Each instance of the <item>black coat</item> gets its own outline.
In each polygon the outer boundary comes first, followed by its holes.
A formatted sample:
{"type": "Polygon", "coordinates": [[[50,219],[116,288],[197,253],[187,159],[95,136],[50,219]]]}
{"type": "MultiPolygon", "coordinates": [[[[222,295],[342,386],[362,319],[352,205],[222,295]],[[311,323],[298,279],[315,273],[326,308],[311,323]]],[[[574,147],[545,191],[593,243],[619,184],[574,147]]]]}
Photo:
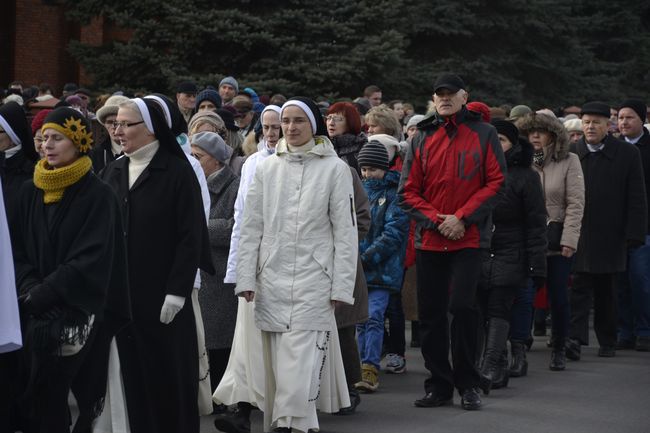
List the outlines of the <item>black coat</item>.
{"type": "Polygon", "coordinates": [[[15,212],[18,206],[19,191],[23,183],[33,177],[35,163],[26,156],[22,149],[11,158],[5,160],[4,152],[0,152],[0,175],[6,208],[8,223],[10,228],[14,226],[15,212]]]}
{"type": "Polygon", "coordinates": [[[198,392],[199,367],[196,324],[190,296],[192,292],[197,267],[214,272],[211,264],[205,216],[198,182],[191,166],[183,155],[177,156],[162,146],[129,190],[129,158],[123,157],[110,164],[102,173],[102,177],[116,192],[120,202],[127,248],[133,322],[118,335],[117,340],[131,429],[132,433],[174,433],[178,432],[199,433],[198,392]],[[169,325],[160,323],[160,312],[167,294],[186,297],[184,306],[169,325]]]}
{"type": "Polygon", "coordinates": [[[639,149],[635,146],[617,139],[608,135],[604,141],[605,145],[601,152],[589,152],[583,137],[575,146],[575,150],[581,161],[585,184],[585,207],[580,238],[576,255],[575,271],[593,273],[615,273],[625,271],[627,263],[627,246],[630,241],[639,243],[645,241],[648,214],[643,171],[639,149]]]}
{"type": "MultiPolygon", "coordinates": [[[[636,145],[640,152],[644,173],[645,182],[646,198],[646,202],[648,205],[650,212],[650,132],[645,128],[643,128],[644,133],[643,135],[636,144],[636,145]]],[[[647,234],[650,234],[650,214],[648,217],[648,225],[647,234]]]]}
{"type": "Polygon", "coordinates": [[[99,173],[110,163],[118,158],[113,154],[110,136],[108,136],[100,143],[94,146],[89,153],[92,163],[94,172],[99,173]]]}
{"type": "MultiPolygon", "coordinates": [[[[19,206],[17,210],[18,222],[14,235],[14,254],[17,288],[22,293],[45,289],[52,293],[52,305],[67,311],[80,310],[87,314],[95,314],[95,333],[103,337],[94,339],[75,378],[73,389],[85,418],[98,415],[92,411],[103,401],[106,385],[109,343],[115,333],[129,321],[131,317],[126,266],[126,254],[117,199],[113,191],[92,173],[88,173],[76,183],[66,189],[61,202],[46,206],[43,201],[43,192],[31,182],[24,183],[20,191],[19,206]]],[[[91,423],[92,419],[85,419],[81,422],[91,423]]],[[[38,371],[31,371],[34,376],[38,376],[38,371]]]]}
{"type": "Polygon", "coordinates": [[[532,145],[525,140],[521,140],[505,154],[508,169],[504,188],[493,211],[493,221],[494,229],[490,249],[484,252],[481,284],[483,288],[500,287],[524,287],[529,277],[545,277],[547,244],[546,237],[546,212],[544,196],[539,176],[531,167],[533,151],[532,145]]]}

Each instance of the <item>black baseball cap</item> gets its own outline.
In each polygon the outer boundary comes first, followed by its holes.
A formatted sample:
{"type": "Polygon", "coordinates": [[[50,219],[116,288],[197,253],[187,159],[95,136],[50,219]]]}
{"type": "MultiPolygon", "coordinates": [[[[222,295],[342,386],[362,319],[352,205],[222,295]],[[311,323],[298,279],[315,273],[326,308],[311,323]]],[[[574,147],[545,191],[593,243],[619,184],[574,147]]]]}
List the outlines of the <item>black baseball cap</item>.
{"type": "Polygon", "coordinates": [[[462,89],[465,89],[465,84],[461,78],[457,75],[453,74],[444,74],[439,76],[434,85],[434,94],[440,89],[445,89],[449,90],[453,92],[457,92],[462,89]]]}

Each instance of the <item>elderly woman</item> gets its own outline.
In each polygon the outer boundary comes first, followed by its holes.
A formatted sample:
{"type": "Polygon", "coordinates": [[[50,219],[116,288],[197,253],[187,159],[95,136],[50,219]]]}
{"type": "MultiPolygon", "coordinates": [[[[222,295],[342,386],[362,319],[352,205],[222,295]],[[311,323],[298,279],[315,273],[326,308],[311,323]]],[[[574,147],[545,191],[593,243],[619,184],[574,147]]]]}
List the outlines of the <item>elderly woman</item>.
{"type": "Polygon", "coordinates": [[[232,343],[236,319],[237,298],[233,293],[234,286],[223,282],[226,271],[231,235],[234,222],[234,207],[239,185],[239,177],[234,174],[227,164],[230,158],[232,151],[218,134],[211,132],[202,132],[192,136],[191,141],[192,154],[200,163],[207,181],[210,197],[210,208],[208,226],[213,263],[216,273],[212,276],[203,271],[201,277],[201,289],[198,296],[203,318],[210,368],[211,391],[214,392],[226,368],[232,343]]]}
{"type": "Polygon", "coordinates": [[[326,119],[327,131],[331,141],[339,157],[346,161],[350,167],[354,168],[360,176],[360,169],[357,162],[357,156],[360,150],[367,141],[366,135],[361,132],[360,114],[354,104],[347,102],[339,102],[332,105],[328,108],[326,119]]]}
{"type": "Polygon", "coordinates": [[[133,433],[199,432],[197,334],[193,303],[186,301],[192,294],[197,268],[212,272],[206,224],[199,185],[193,170],[156,101],[136,98],[120,105],[117,115],[115,136],[122,144],[125,156],[107,167],[101,176],[117,193],[120,199],[127,246],[133,322],[118,335],[117,345],[130,428],[133,433]]]}
{"type": "MultiPolygon", "coordinates": [[[[518,120],[517,125],[521,134],[527,136],[534,148],[533,167],[541,178],[548,218],[547,287],[550,300],[552,317],[552,353],[549,368],[554,371],[564,370],[566,365],[565,344],[568,334],[570,311],[568,292],[568,283],[574,256],[579,241],[585,201],[583,173],[578,155],[570,152],[570,142],[566,127],[557,119],[548,115],[532,113],[518,120]]],[[[513,361],[510,374],[520,375],[525,374],[527,366],[523,342],[529,334],[532,312],[528,300],[518,307],[524,307],[525,313],[514,315],[519,319],[513,319],[511,334],[513,361]]]]}
{"type": "MultiPolygon", "coordinates": [[[[233,145],[241,145],[241,141],[239,141],[239,135],[228,129],[225,119],[230,119],[232,123],[231,127],[237,128],[234,124],[234,119],[229,111],[220,109],[221,115],[209,110],[205,110],[198,112],[192,116],[188,126],[190,137],[201,132],[211,132],[218,133],[229,146],[233,149],[233,145]]],[[[243,157],[237,155],[233,152],[228,163],[234,174],[240,175],[244,161],[243,157]]]]}
{"type": "Polygon", "coordinates": [[[52,110],[50,109],[43,109],[33,118],[31,124],[34,146],[35,149],[41,159],[45,156],[44,152],[42,148],[43,141],[43,137],[41,128],[46,117],[52,110]]]}
{"type": "Polygon", "coordinates": [[[403,138],[402,127],[393,110],[384,105],[380,105],[369,110],[365,116],[365,120],[368,130],[368,137],[377,134],[386,134],[392,136],[400,142],[403,138]]]}
{"type": "Polygon", "coordinates": [[[119,157],[122,153],[122,145],[116,141],[114,124],[118,110],[119,104],[128,100],[127,96],[113,95],[107,99],[105,103],[97,112],[97,120],[106,130],[108,134],[102,141],[94,145],[89,155],[93,163],[93,169],[97,174],[105,167],[119,157]]]}
{"type": "MultiPolygon", "coordinates": [[[[103,323],[110,324],[113,331],[124,324],[129,315],[129,308],[120,300],[128,298],[123,238],[117,198],[110,188],[94,176],[88,154],[92,144],[89,122],[76,110],[64,106],[49,113],[42,125],[44,158],[37,164],[32,182],[25,183],[21,189],[18,216],[19,225],[15,235],[14,256],[16,267],[16,281],[25,317],[27,365],[32,365],[30,384],[27,393],[31,424],[30,432],[69,432],[70,423],[68,393],[86,358],[93,349],[93,341],[103,323]]],[[[99,363],[107,360],[95,359],[99,363]]]]}
{"type": "MultiPolygon", "coordinates": [[[[339,159],[329,139],[318,108],[313,101],[299,97],[285,102],[280,115],[284,137],[278,144],[276,154],[257,167],[246,201],[238,251],[236,292],[250,302],[255,298],[255,323],[262,331],[262,336],[266,381],[264,400],[264,431],[274,428],[276,432],[306,431],[318,428],[315,402],[319,399],[321,385],[319,372],[329,363],[336,362],[342,370],[341,352],[329,351],[334,360],[327,360],[325,355],[336,331],[333,307],[340,302],[352,304],[357,258],[357,233],[351,174],[347,165],[339,159]]],[[[342,405],[349,406],[349,398],[346,394],[342,405]]]]}

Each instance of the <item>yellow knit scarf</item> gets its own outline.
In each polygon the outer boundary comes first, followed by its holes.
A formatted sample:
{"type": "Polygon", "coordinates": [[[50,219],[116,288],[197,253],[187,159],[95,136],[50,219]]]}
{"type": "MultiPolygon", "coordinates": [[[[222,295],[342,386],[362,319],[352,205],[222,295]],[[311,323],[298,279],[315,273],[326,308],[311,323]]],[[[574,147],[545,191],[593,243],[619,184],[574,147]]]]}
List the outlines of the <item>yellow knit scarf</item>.
{"type": "Polygon", "coordinates": [[[33,180],[36,187],[44,191],[44,203],[47,204],[58,202],[62,199],[65,189],[80,180],[85,174],[89,172],[92,166],[91,159],[87,156],[82,156],[70,165],[60,168],[52,168],[44,157],[36,165],[33,180]]]}

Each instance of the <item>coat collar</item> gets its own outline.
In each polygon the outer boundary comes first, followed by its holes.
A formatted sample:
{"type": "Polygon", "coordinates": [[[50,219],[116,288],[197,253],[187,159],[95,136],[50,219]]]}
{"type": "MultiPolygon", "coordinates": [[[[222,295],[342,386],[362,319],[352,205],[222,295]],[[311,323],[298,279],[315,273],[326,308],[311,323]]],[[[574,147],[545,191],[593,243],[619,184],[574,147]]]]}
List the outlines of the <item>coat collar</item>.
{"type": "MultiPolygon", "coordinates": [[[[316,144],[308,153],[307,151],[307,156],[312,155],[316,156],[323,157],[331,156],[338,157],[333,145],[329,139],[325,136],[315,136],[314,139],[316,144]]],[[[293,155],[288,150],[288,146],[286,142],[285,138],[281,138],[276,146],[276,154],[279,156],[288,156],[293,155]]]]}
{"type": "Polygon", "coordinates": [[[224,190],[236,179],[236,175],[232,171],[231,167],[224,165],[223,169],[217,174],[212,178],[207,181],[208,189],[210,193],[217,195],[221,194],[223,190],[224,190]]]}
{"type": "MultiPolygon", "coordinates": [[[[148,165],[130,189],[130,190],[134,190],[147,180],[150,175],[151,171],[162,170],[167,170],[169,159],[172,156],[162,147],[160,147],[148,165]]],[[[129,158],[124,156],[117,159],[113,164],[115,164],[115,170],[119,171],[120,181],[120,187],[121,191],[129,192],[128,181],[128,170],[129,158]]]]}
{"type": "MultiPolygon", "coordinates": [[[[600,152],[606,157],[611,160],[615,158],[619,145],[621,144],[620,141],[611,135],[608,134],[603,141],[604,147],[600,152]]],[[[582,160],[590,154],[593,153],[588,150],[585,140],[583,136],[576,144],[576,152],[580,159],[582,160]]]]}

